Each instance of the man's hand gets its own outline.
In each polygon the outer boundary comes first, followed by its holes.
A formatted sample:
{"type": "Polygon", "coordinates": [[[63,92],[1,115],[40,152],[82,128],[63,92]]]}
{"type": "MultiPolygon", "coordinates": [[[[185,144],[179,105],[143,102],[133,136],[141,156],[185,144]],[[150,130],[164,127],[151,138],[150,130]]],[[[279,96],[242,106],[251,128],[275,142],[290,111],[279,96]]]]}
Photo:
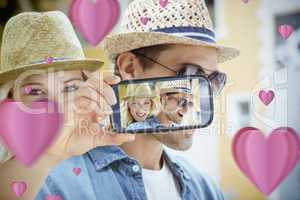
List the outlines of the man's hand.
{"type": "Polygon", "coordinates": [[[134,140],[134,135],[112,133],[104,128],[109,120],[109,115],[113,114],[111,106],[117,103],[116,97],[112,88],[111,85],[116,84],[120,82],[120,78],[113,75],[106,77],[102,82],[100,79],[98,70],[95,74],[90,74],[87,81],[76,91],[67,96],[64,103],[65,121],[63,129],[55,142],[49,150],[50,153],[59,154],[59,155],[68,156],[80,155],[98,146],[115,145],[119,145],[125,142],[134,140]]]}

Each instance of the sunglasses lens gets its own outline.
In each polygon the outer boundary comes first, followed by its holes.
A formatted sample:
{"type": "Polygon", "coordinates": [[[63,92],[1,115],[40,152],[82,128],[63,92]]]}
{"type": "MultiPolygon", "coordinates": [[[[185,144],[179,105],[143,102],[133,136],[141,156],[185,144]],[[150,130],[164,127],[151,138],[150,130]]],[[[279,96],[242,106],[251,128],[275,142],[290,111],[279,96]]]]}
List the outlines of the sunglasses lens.
{"type": "Polygon", "coordinates": [[[219,95],[224,87],[226,83],[227,77],[225,73],[217,72],[215,72],[209,76],[209,80],[211,81],[213,93],[215,96],[219,95]]]}
{"type": "Polygon", "coordinates": [[[194,106],[193,102],[189,101],[186,99],[181,99],[178,104],[179,108],[180,107],[186,108],[184,107],[192,108],[194,106]]]}
{"type": "MultiPolygon", "coordinates": [[[[208,76],[209,80],[210,80],[212,85],[213,95],[216,96],[220,94],[226,83],[227,77],[228,76],[224,73],[217,71],[214,72],[208,76]]],[[[191,65],[187,65],[187,66],[180,71],[179,71],[177,75],[202,75],[206,73],[198,66],[191,65]]]]}

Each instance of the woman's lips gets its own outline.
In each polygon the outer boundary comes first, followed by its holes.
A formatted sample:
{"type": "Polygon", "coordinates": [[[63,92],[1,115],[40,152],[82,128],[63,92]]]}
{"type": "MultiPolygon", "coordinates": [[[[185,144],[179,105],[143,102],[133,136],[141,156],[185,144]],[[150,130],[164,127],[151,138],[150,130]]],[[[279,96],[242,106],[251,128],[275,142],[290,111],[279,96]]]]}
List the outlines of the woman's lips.
{"type": "Polygon", "coordinates": [[[142,118],[146,116],[146,113],[136,113],[137,116],[142,118]]]}

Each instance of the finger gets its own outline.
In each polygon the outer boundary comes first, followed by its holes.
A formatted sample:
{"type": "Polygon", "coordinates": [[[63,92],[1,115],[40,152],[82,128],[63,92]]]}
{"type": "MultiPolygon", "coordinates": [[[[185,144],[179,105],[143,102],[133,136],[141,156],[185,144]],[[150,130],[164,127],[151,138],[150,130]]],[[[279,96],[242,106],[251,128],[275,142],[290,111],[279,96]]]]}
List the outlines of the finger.
{"type": "Polygon", "coordinates": [[[113,75],[109,75],[104,78],[104,82],[110,85],[113,85],[118,84],[121,80],[119,76],[113,75]]]}
{"type": "Polygon", "coordinates": [[[109,115],[113,113],[111,106],[107,104],[107,103],[102,95],[95,93],[91,96],[90,95],[82,96],[86,94],[83,93],[75,96],[77,97],[73,99],[71,98],[68,99],[71,103],[66,104],[69,105],[76,109],[77,111],[81,111],[86,114],[94,111],[98,113],[98,112],[102,113],[103,112],[107,115],[109,115]]]}
{"type": "Polygon", "coordinates": [[[135,135],[131,134],[105,134],[104,138],[105,137],[107,137],[109,141],[113,144],[117,144],[118,145],[122,144],[126,142],[129,142],[134,141],[135,137],[135,135]]]}
{"type": "Polygon", "coordinates": [[[103,136],[103,134],[98,136],[94,136],[93,140],[94,139],[95,141],[93,142],[94,146],[94,148],[98,146],[103,146],[116,145],[120,145],[126,142],[130,142],[134,141],[135,137],[135,135],[129,134],[118,134],[112,135],[114,134],[108,134],[105,132],[103,136]]]}
{"type": "Polygon", "coordinates": [[[91,77],[86,83],[90,88],[94,90],[98,93],[102,95],[109,105],[113,105],[117,103],[117,102],[116,98],[115,93],[112,87],[106,83],[97,79],[93,77],[91,77]]]}

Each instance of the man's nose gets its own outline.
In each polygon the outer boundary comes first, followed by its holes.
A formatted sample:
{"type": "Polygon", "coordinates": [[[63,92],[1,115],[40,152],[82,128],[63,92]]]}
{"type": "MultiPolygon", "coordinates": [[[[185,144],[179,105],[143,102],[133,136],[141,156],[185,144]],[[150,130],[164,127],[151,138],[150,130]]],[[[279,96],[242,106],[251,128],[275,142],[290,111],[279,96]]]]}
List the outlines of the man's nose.
{"type": "Polygon", "coordinates": [[[184,106],[184,108],[183,106],[181,110],[180,108],[180,113],[182,114],[186,114],[188,112],[189,108],[188,106],[184,106]]]}

